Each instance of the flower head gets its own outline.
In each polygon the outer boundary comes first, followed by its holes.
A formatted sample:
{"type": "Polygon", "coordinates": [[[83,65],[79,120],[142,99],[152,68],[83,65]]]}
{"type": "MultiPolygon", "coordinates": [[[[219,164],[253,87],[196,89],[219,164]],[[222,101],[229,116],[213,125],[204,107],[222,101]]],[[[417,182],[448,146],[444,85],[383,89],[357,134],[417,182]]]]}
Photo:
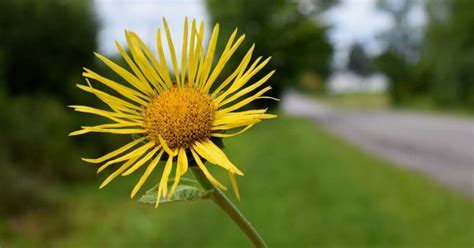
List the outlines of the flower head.
{"type": "Polygon", "coordinates": [[[158,188],[158,198],[173,195],[182,176],[187,172],[189,161],[197,165],[211,182],[222,189],[227,188],[210,174],[203,162],[207,161],[221,167],[227,171],[236,196],[240,198],[234,175],[244,175],[227,157],[221,149],[213,140],[235,136],[244,132],[262,120],[277,117],[266,113],[266,109],[239,111],[242,107],[263,96],[271,87],[262,85],[272,76],[274,70],[253,83],[249,83],[254,75],[260,71],[268,62],[270,58],[263,60],[260,56],[251,63],[254,46],[249,49],[237,67],[221,82],[220,75],[224,67],[244,39],[245,34],[237,38],[237,29],[230,36],[220,58],[214,58],[220,25],[215,25],[207,49],[203,49],[204,25],[202,21],[198,27],[194,19],[189,30],[187,17],[184,26],[182,54],[180,62],[178,61],[167,23],[163,18],[165,34],[170,54],[174,76],[170,73],[164,54],[162,39],[162,32],[158,28],[156,41],[157,57],[134,32],[125,32],[130,54],[125,51],[120,44],[116,42],[118,50],[128,65],[128,70],[99,54],[95,55],[122,78],[123,84],[104,77],[88,69],[83,74],[88,85],[78,85],[79,88],[96,96],[108,106],[108,110],[76,105],[72,106],[76,111],[98,115],[108,119],[112,122],[96,126],[85,126],[69,135],[76,135],[94,132],[122,134],[132,134],[139,137],[127,144],[101,157],[94,159],[82,159],[87,162],[99,164],[98,173],[110,166],[117,166],[114,172],[101,184],[101,189],[119,175],[126,176],[145,166],[147,167],[131,193],[131,198],[135,195],[162,159],[166,161],[158,188]],[[114,92],[109,93],[94,87],[91,82],[102,84],[114,92]],[[174,183],[169,190],[167,182],[174,170],[174,183]]]}

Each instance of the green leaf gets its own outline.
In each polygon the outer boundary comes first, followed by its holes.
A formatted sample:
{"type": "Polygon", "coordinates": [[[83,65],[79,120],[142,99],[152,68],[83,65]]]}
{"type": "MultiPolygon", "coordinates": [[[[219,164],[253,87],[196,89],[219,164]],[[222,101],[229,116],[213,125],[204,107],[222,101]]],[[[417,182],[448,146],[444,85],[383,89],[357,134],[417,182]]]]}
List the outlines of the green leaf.
{"type": "MultiPolygon", "coordinates": [[[[212,195],[212,190],[204,190],[198,182],[194,180],[186,178],[182,178],[179,183],[174,194],[171,198],[167,197],[160,197],[160,204],[172,202],[189,201],[194,201],[203,199],[207,199],[212,195]]],[[[146,204],[150,204],[155,205],[157,200],[157,190],[158,184],[151,189],[146,192],[138,201],[138,202],[146,204]]],[[[174,179],[169,179],[168,182],[168,186],[171,187],[174,182],[174,179]]]]}

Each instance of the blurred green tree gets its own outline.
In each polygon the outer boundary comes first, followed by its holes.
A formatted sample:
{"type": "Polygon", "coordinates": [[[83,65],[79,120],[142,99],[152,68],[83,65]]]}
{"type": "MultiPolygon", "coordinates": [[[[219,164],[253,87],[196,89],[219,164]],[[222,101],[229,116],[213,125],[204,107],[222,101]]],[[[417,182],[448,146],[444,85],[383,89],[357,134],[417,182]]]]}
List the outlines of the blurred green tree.
{"type": "Polygon", "coordinates": [[[428,1],[427,6],[429,21],[427,28],[425,42],[425,51],[423,55],[421,63],[428,69],[431,75],[431,89],[436,103],[440,106],[467,106],[471,109],[474,109],[474,34],[473,30],[474,24],[474,1],[468,0],[453,0],[437,1],[428,1]]]}
{"type": "Polygon", "coordinates": [[[79,79],[82,66],[92,64],[92,52],[96,47],[97,23],[90,0],[1,0],[0,5],[0,64],[2,68],[0,75],[4,77],[4,83],[9,93],[17,94],[22,93],[47,93],[65,97],[68,87],[72,87],[73,83],[68,83],[79,79]]]}
{"type": "MultiPolygon", "coordinates": [[[[316,17],[321,12],[337,3],[335,0],[311,1],[305,1],[299,2],[283,0],[263,0],[259,1],[249,0],[206,0],[212,23],[221,23],[221,33],[227,37],[236,27],[247,36],[246,41],[243,46],[250,47],[250,41],[256,44],[254,54],[261,56],[273,56],[267,70],[276,69],[276,73],[271,80],[273,89],[269,94],[275,97],[279,97],[284,87],[290,85],[296,85],[300,74],[306,71],[314,71],[323,77],[327,76],[330,70],[330,63],[333,49],[326,36],[328,28],[320,23],[316,17]]],[[[236,57],[243,57],[246,49],[241,49],[236,52],[236,57]]],[[[236,68],[236,65],[231,63],[226,69],[236,68]]],[[[226,44],[220,44],[221,48],[226,44]]]]}
{"type": "MultiPolygon", "coordinates": [[[[55,194],[58,190],[58,185],[84,178],[90,174],[81,168],[82,163],[78,158],[80,153],[89,150],[93,153],[100,151],[100,144],[75,145],[66,135],[78,126],[76,118],[66,109],[64,100],[73,101],[78,98],[70,91],[80,79],[82,66],[91,65],[96,44],[97,23],[90,0],[0,0],[0,116],[4,117],[0,124],[0,167],[0,194],[4,195],[0,210],[0,215],[16,213],[43,205],[55,204],[55,194]]],[[[102,142],[109,142],[105,138],[102,142]]]]}
{"type": "Polygon", "coordinates": [[[357,74],[362,76],[366,76],[370,75],[373,71],[373,70],[370,58],[367,55],[363,47],[360,43],[356,42],[351,46],[349,54],[349,60],[347,66],[348,69],[357,74]]]}
{"type": "Polygon", "coordinates": [[[410,0],[377,0],[376,7],[390,16],[393,21],[392,27],[379,35],[386,47],[384,51],[374,59],[375,68],[388,76],[391,82],[390,90],[389,91],[392,104],[397,105],[402,105],[416,95],[424,94],[425,89],[424,84],[418,76],[420,74],[417,70],[421,51],[421,46],[423,38],[423,30],[421,26],[413,24],[408,18],[412,11],[421,6],[422,2],[410,0]]]}

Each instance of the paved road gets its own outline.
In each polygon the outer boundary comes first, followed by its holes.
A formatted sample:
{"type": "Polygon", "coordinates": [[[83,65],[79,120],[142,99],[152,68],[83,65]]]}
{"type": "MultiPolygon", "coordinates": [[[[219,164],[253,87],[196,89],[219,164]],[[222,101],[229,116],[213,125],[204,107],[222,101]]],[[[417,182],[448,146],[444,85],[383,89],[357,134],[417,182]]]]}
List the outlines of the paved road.
{"type": "Polygon", "coordinates": [[[287,92],[282,99],[282,109],[290,114],[310,118],[324,126],[332,132],[367,151],[377,156],[408,168],[419,171],[445,184],[474,198],[474,119],[468,118],[443,117],[426,114],[386,110],[380,111],[335,110],[314,101],[295,92],[287,92]]]}

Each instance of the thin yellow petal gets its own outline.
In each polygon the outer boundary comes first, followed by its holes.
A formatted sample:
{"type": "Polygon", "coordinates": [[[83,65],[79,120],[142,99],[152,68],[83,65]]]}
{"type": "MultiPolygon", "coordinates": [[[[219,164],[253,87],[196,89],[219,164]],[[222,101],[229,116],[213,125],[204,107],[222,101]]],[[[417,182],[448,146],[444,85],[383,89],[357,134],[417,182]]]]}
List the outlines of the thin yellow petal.
{"type": "Polygon", "coordinates": [[[247,126],[246,127],[239,131],[231,134],[223,133],[213,133],[210,135],[214,137],[227,138],[239,135],[243,133],[255,125],[253,124],[247,126]]]}
{"type": "Polygon", "coordinates": [[[229,107],[217,111],[218,114],[222,114],[231,112],[237,110],[255,100],[266,92],[270,90],[271,88],[272,87],[268,86],[258,92],[252,96],[240,101],[237,103],[229,107]]]}
{"type": "Polygon", "coordinates": [[[144,157],[137,162],[135,164],[122,174],[122,176],[126,176],[129,175],[138,169],[144,164],[150,160],[156,153],[159,149],[161,147],[155,147],[152,151],[148,152],[144,157]]]}
{"type": "Polygon", "coordinates": [[[152,94],[154,94],[154,89],[160,91],[165,88],[159,83],[161,79],[153,66],[150,62],[145,56],[142,50],[139,42],[140,38],[135,33],[131,32],[126,32],[126,38],[129,45],[129,48],[136,63],[139,67],[144,76],[145,76],[146,80],[142,81],[144,86],[152,91],[152,94]]]}
{"type": "Polygon", "coordinates": [[[160,202],[161,195],[163,194],[163,197],[166,197],[167,193],[167,191],[168,179],[171,172],[173,159],[173,156],[170,155],[165,166],[159,185],[157,195],[157,201],[155,207],[158,207],[160,202]]]}
{"type": "Polygon", "coordinates": [[[188,33],[188,19],[189,18],[185,17],[184,27],[183,34],[183,40],[182,51],[181,60],[182,58],[181,67],[181,80],[183,87],[185,83],[186,68],[187,62],[188,64],[187,55],[187,51],[188,33]]]}
{"type": "Polygon", "coordinates": [[[162,155],[164,152],[164,150],[161,150],[158,154],[148,166],[146,170],[137,183],[133,189],[131,193],[130,197],[133,198],[143,185],[146,181],[152,172],[158,164],[162,155]]]}
{"type": "Polygon", "coordinates": [[[118,169],[106,178],[103,182],[99,187],[101,189],[110,183],[113,179],[119,175],[125,170],[132,165],[135,161],[139,159],[140,156],[137,156],[129,160],[125,163],[118,169]]]}
{"type": "Polygon", "coordinates": [[[208,140],[207,140],[203,142],[195,142],[193,145],[193,149],[210,162],[217,165],[221,166],[223,168],[239,175],[243,175],[243,174],[227,157],[212,141],[208,140]]]}
{"type": "Polygon", "coordinates": [[[255,60],[255,61],[247,71],[242,76],[241,78],[239,74],[236,79],[230,87],[221,95],[215,101],[219,103],[223,100],[229,95],[240,89],[242,87],[257,73],[270,61],[271,57],[268,58],[257,66],[258,62],[259,62],[261,57],[260,57],[255,60]]]}
{"type": "Polygon", "coordinates": [[[202,143],[208,150],[209,153],[213,154],[213,156],[218,157],[218,161],[223,165],[224,165],[229,168],[227,169],[230,171],[239,175],[243,176],[244,174],[229,160],[224,152],[216,145],[210,140],[208,139],[202,143]]]}
{"type": "Polygon", "coordinates": [[[166,35],[169,49],[171,57],[172,63],[174,70],[175,77],[176,79],[177,85],[181,85],[179,74],[180,75],[178,68],[176,54],[172,39],[168,24],[165,18],[164,17],[162,18],[166,35]]]}
{"type": "Polygon", "coordinates": [[[180,148],[178,152],[177,167],[176,166],[175,179],[169,195],[168,197],[170,197],[174,194],[182,176],[187,172],[188,166],[188,162],[185,149],[181,148],[180,148]]]}
{"type": "Polygon", "coordinates": [[[121,123],[127,122],[130,121],[134,121],[143,119],[143,117],[142,116],[129,114],[114,112],[110,112],[105,110],[93,108],[92,107],[76,105],[72,105],[68,107],[73,107],[75,111],[86,113],[93,114],[104,117],[116,122],[121,123]]]}
{"type": "MultiPolygon", "coordinates": [[[[136,77],[126,70],[123,71],[121,77],[128,81],[131,84],[142,91],[143,92],[147,93],[149,95],[153,94],[153,91],[149,86],[146,79],[142,73],[140,71],[136,64],[131,58],[122,46],[116,41],[115,43],[118,50],[121,55],[125,60],[132,70],[137,77],[136,77]]],[[[127,38],[127,32],[125,32],[126,36],[127,38]]]]}
{"type": "Polygon", "coordinates": [[[159,65],[161,69],[159,71],[161,76],[168,86],[168,87],[172,87],[173,85],[173,83],[170,76],[167,63],[164,54],[164,52],[162,42],[161,31],[158,27],[157,34],[156,42],[158,54],[160,59],[160,63],[159,65]]]}
{"type": "Polygon", "coordinates": [[[102,91],[93,88],[88,79],[86,79],[88,86],[84,85],[75,85],[80,89],[95,95],[115,111],[119,110],[122,111],[130,113],[134,113],[141,112],[142,108],[117,97],[111,95],[102,91]]]}
{"type": "Polygon", "coordinates": [[[158,63],[157,59],[153,54],[145,43],[141,40],[139,36],[134,33],[132,33],[132,34],[145,54],[148,59],[149,60],[150,60],[152,64],[159,76],[157,79],[157,83],[162,86],[163,89],[165,89],[173,86],[170,80],[167,80],[165,73],[164,75],[163,69],[165,69],[167,73],[168,72],[168,68],[166,62],[163,66],[159,63],[158,63]]]}
{"type": "Polygon", "coordinates": [[[198,166],[202,171],[210,182],[222,189],[225,190],[227,190],[227,188],[210,174],[210,173],[205,166],[201,160],[199,156],[194,150],[195,149],[190,149],[193,157],[196,162],[198,166]]]}
{"type": "Polygon", "coordinates": [[[117,149],[107,154],[95,159],[82,158],[83,161],[91,163],[101,163],[107,160],[119,155],[133,147],[146,139],[143,137],[138,139],[137,139],[117,149]]]}
{"type": "Polygon", "coordinates": [[[229,77],[222,83],[216,88],[212,94],[212,97],[216,97],[220,92],[240,74],[245,70],[252,56],[255,47],[254,43],[244,57],[239,65],[229,77]]]}
{"type": "Polygon", "coordinates": [[[171,156],[176,156],[177,154],[177,150],[174,151],[170,149],[167,143],[160,134],[159,136],[159,140],[161,145],[166,152],[171,156]]]}
{"type": "Polygon", "coordinates": [[[234,174],[229,171],[227,171],[232,187],[236,197],[240,202],[240,195],[238,185],[235,178],[234,174]]]}
{"type": "Polygon", "coordinates": [[[203,64],[203,68],[200,73],[199,78],[198,84],[200,88],[204,91],[205,83],[208,77],[212,64],[218,37],[219,31],[219,24],[216,24],[211,35],[211,38],[209,42],[207,50],[207,54],[203,64]]]}
{"type": "Polygon", "coordinates": [[[102,76],[86,68],[84,68],[85,72],[82,75],[87,78],[93,79],[107,86],[123,96],[143,106],[147,106],[147,101],[150,101],[150,97],[129,88],[102,76]]]}
{"type": "Polygon", "coordinates": [[[110,165],[130,159],[134,157],[143,155],[147,150],[156,145],[155,144],[153,141],[152,141],[136,149],[131,152],[127,153],[127,154],[107,162],[102,166],[98,169],[98,173],[99,173],[110,165]]]}
{"type": "MultiPolygon", "coordinates": [[[[103,129],[91,127],[83,127],[84,133],[94,132],[97,133],[103,133],[122,134],[139,134],[146,133],[146,130],[144,129],[128,129],[124,128],[120,129],[103,129]]],[[[70,136],[72,136],[71,134],[75,134],[73,133],[70,134],[70,136]]]]}
{"type": "Polygon", "coordinates": [[[196,58],[197,57],[195,53],[195,43],[197,31],[196,30],[196,21],[194,18],[192,21],[191,27],[191,31],[189,52],[188,73],[188,85],[193,87],[194,83],[194,78],[196,74],[197,65],[196,58]]]}
{"type": "Polygon", "coordinates": [[[257,82],[247,87],[232,95],[232,96],[221,102],[219,106],[223,106],[226,105],[226,104],[236,100],[242,96],[256,89],[266,82],[275,72],[275,70],[273,70],[257,82]]]}
{"type": "Polygon", "coordinates": [[[201,21],[199,30],[197,43],[196,48],[196,66],[197,66],[196,70],[196,74],[194,82],[196,89],[199,85],[199,83],[201,79],[201,75],[204,68],[204,63],[205,59],[204,50],[202,46],[204,37],[204,23],[205,22],[201,21]]]}
{"type": "Polygon", "coordinates": [[[204,89],[205,92],[207,93],[212,86],[214,82],[217,78],[225,66],[228,61],[232,56],[233,54],[243,41],[245,39],[245,35],[241,35],[234,45],[232,45],[233,40],[236,35],[237,31],[237,29],[236,29],[231,36],[220,58],[211,74],[206,82],[204,89]]]}

